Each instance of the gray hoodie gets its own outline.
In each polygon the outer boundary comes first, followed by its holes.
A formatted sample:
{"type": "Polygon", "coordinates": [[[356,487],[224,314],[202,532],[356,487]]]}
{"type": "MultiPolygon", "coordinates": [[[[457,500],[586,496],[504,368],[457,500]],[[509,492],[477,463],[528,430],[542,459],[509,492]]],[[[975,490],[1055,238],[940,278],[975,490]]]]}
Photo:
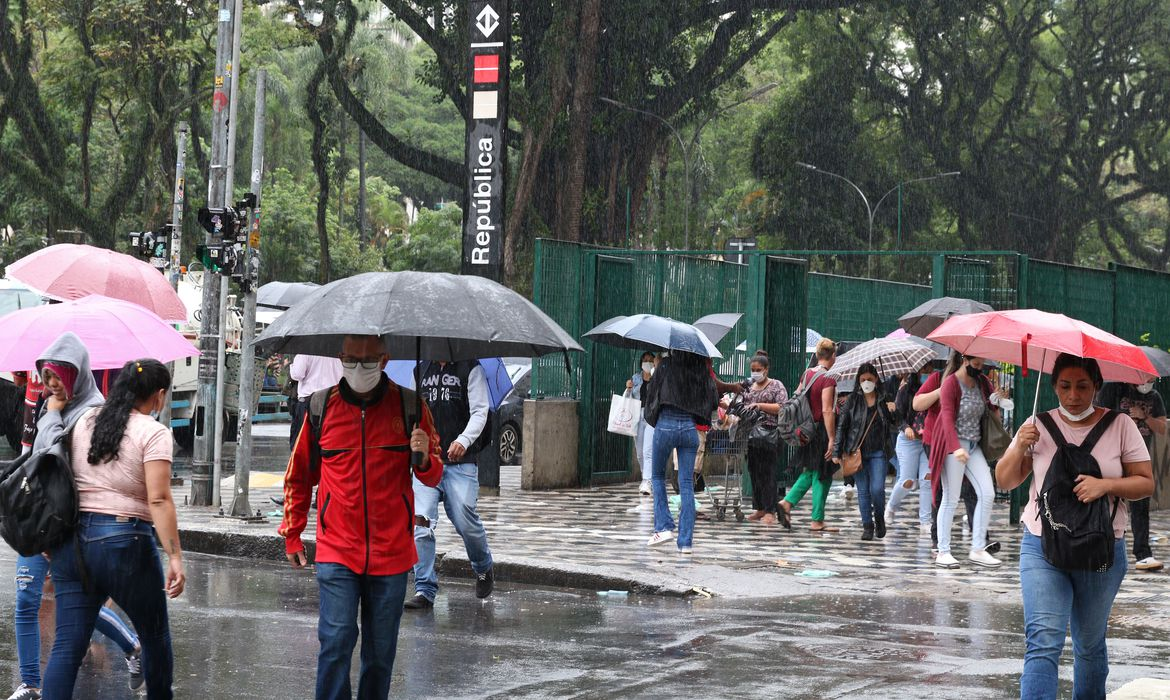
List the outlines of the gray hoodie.
{"type": "Polygon", "coordinates": [[[104,403],[104,398],[98,389],[92,374],[88,352],[80,338],[71,332],[65,332],[38,357],[36,364],[39,373],[44,362],[49,361],[67,363],[78,369],[78,375],[73,388],[73,397],[61,411],[44,409],[37,423],[37,431],[32,448],[32,452],[38,452],[52,445],[59,435],[71,429],[80,418],[88,409],[104,403]]]}

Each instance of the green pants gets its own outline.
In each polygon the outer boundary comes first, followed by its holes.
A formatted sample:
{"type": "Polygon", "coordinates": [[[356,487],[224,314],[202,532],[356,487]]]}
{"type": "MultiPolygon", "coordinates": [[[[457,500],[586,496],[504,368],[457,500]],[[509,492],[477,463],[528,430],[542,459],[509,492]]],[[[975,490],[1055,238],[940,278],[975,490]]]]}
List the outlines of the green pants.
{"type": "Polygon", "coordinates": [[[811,520],[815,522],[823,522],[825,509],[831,480],[822,480],[817,471],[805,470],[793,485],[784,499],[792,506],[797,505],[811,486],[812,492],[812,509],[811,520]]]}

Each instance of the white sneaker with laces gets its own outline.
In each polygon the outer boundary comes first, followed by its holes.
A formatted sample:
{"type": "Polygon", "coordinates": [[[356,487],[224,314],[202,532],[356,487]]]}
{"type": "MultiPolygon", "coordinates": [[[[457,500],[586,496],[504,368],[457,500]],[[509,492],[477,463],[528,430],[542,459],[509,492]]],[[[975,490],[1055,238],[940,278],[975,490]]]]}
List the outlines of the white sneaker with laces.
{"type": "Polygon", "coordinates": [[[959,562],[948,552],[940,552],[935,560],[935,564],[938,566],[949,569],[955,569],[959,568],[959,562]]]}
{"type": "Polygon", "coordinates": [[[647,546],[655,546],[676,540],[673,531],[654,532],[647,542],[647,546]]]}
{"type": "Polygon", "coordinates": [[[22,683],[7,700],[40,700],[41,696],[41,692],[39,689],[31,687],[26,684],[22,683]]]}
{"type": "Polygon", "coordinates": [[[1147,557],[1136,562],[1135,569],[1143,571],[1157,571],[1163,568],[1163,563],[1153,557],[1147,557]]]}
{"type": "Polygon", "coordinates": [[[639,492],[642,495],[652,495],[652,482],[649,480],[643,480],[640,485],[639,492]]]}
{"type": "Polygon", "coordinates": [[[895,512],[891,510],[887,507],[884,511],[884,519],[887,525],[887,526],[893,523],[895,519],[895,512]]]}
{"type": "Polygon", "coordinates": [[[984,567],[993,568],[998,567],[1002,564],[1001,560],[994,557],[983,549],[971,550],[968,558],[971,562],[984,567]]]}

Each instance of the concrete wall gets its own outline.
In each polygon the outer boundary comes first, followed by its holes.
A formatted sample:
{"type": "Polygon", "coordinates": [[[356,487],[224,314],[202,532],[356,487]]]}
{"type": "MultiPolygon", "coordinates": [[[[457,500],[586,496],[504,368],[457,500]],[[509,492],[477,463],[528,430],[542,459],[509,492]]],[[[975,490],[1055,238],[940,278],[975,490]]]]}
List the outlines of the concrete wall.
{"type": "Polygon", "coordinates": [[[563,399],[525,400],[522,442],[523,454],[521,469],[521,488],[527,490],[574,488],[578,486],[578,450],[579,436],[578,401],[563,399]]]}

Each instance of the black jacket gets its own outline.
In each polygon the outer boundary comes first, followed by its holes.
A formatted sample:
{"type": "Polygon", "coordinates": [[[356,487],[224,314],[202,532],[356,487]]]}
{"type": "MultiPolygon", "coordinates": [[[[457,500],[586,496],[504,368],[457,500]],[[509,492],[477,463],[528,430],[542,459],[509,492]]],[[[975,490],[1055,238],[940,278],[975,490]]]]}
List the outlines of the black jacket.
{"type": "Polygon", "coordinates": [[[716,410],[718,403],[714,377],[706,359],[697,355],[680,352],[663,358],[644,390],[646,397],[644,408],[647,423],[653,427],[657,425],[658,417],[663,407],[670,406],[690,414],[698,425],[710,425],[711,414],[716,410]]]}
{"type": "MultiPolygon", "coordinates": [[[[839,413],[833,455],[839,457],[846,453],[852,453],[860,448],[862,436],[868,424],[868,407],[859,387],[856,394],[851,395],[839,413]]],[[[871,445],[879,441],[885,446],[889,439],[889,427],[895,424],[895,419],[886,406],[887,398],[878,394],[876,402],[877,415],[866,439],[871,445]]]]}

